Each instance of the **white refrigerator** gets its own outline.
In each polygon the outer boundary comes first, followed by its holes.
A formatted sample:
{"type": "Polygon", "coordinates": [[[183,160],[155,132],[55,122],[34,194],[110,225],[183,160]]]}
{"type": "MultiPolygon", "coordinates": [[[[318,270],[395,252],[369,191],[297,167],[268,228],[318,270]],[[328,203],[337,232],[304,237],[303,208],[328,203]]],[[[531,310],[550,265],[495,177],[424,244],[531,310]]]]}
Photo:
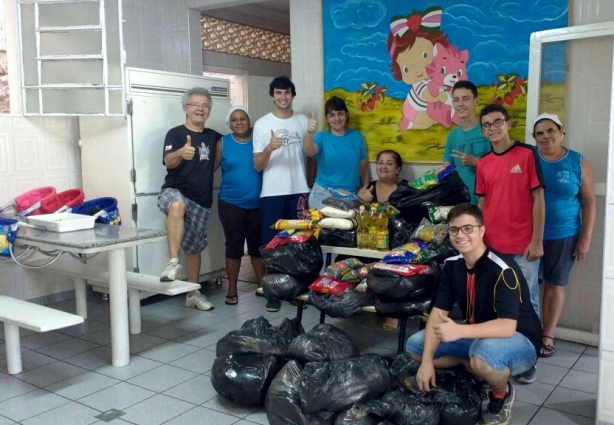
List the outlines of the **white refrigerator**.
{"type": "MultiPolygon", "coordinates": [[[[224,123],[225,115],[230,107],[228,81],[206,77],[132,68],[126,68],[126,89],[127,117],[80,117],[80,125],[83,189],[87,199],[109,196],[117,198],[123,225],[146,228],[165,229],[165,217],[157,207],[157,199],[167,171],[162,162],[163,142],[168,129],[186,122],[181,103],[182,94],[188,89],[197,86],[206,87],[212,95],[213,104],[206,126],[226,135],[228,131],[224,123]]],[[[223,230],[218,218],[217,207],[220,179],[220,170],[215,173],[212,214],[209,224],[208,239],[209,245],[202,254],[201,281],[218,277],[223,273],[225,265],[223,230]]],[[[132,256],[128,256],[128,268],[137,272],[150,275],[159,275],[168,261],[166,241],[144,245],[133,249],[132,256]]]]}

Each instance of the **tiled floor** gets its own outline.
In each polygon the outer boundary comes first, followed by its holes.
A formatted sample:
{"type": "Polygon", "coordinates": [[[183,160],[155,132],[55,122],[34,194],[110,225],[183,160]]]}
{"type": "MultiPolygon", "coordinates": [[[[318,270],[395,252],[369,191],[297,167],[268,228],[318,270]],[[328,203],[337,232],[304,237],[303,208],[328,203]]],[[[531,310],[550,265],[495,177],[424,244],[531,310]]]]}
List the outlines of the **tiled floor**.
{"type": "MultiPolygon", "coordinates": [[[[46,425],[119,424],[166,425],[197,424],[227,425],[268,424],[264,410],[238,406],[218,396],[211,385],[209,373],[215,357],[216,342],[229,331],[238,329],[245,320],[262,315],[273,324],[279,324],[284,317],[294,317],[297,311],[286,303],[278,313],[269,313],[264,310],[265,299],[253,296],[256,288],[252,271],[246,260],[242,269],[239,292],[240,302],[236,307],[223,304],[227,286],[206,285],[203,291],[216,307],[210,313],[184,308],[184,296],[143,303],[142,334],[131,336],[131,365],[121,368],[110,367],[110,343],[108,305],[95,293],[90,294],[89,318],[83,325],[39,335],[21,329],[24,372],[10,377],[6,372],[4,341],[0,330],[0,424],[46,425]],[[126,414],[105,423],[95,417],[113,408],[126,414]]],[[[598,360],[596,348],[557,340],[557,353],[552,359],[541,359],[538,366],[538,382],[526,386],[517,385],[517,400],[513,408],[513,424],[548,425],[593,424],[596,406],[598,360]]],[[[349,320],[326,320],[346,330],[363,353],[374,352],[390,356],[396,355],[397,333],[382,333],[380,320],[374,315],[365,314],[349,320]]],[[[318,322],[319,312],[312,306],[304,311],[303,325],[307,331],[318,322]]],[[[67,311],[75,311],[72,299],[52,306],[67,311]]]]}

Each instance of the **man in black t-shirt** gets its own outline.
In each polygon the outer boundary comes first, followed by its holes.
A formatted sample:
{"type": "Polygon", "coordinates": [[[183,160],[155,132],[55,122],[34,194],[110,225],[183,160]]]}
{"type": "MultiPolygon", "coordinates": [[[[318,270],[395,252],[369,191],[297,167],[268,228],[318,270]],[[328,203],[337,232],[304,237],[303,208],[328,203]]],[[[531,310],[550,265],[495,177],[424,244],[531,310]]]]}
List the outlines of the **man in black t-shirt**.
{"type": "MultiPolygon", "coordinates": [[[[218,132],[204,127],[211,110],[212,102],[209,91],[198,86],[185,92],[182,98],[183,109],[186,116],[186,124],[168,130],[165,140],[163,151],[163,162],[167,169],[167,174],[158,199],[158,207],[167,216],[166,224],[169,261],[160,278],[161,281],[171,281],[180,277],[179,250],[184,249],[187,281],[198,284],[201,262],[201,253],[207,246],[207,233],[208,221],[211,214],[213,183],[213,174],[219,164],[214,163],[216,143],[221,137],[218,132]]],[[[203,310],[213,309],[213,305],[198,290],[187,293],[186,306],[203,310]]]]}
{"type": "Polygon", "coordinates": [[[535,363],[541,342],[541,324],[531,304],[528,286],[518,266],[510,257],[489,248],[482,239],[486,231],[481,210],[472,204],[464,203],[453,207],[448,216],[450,238],[453,245],[461,254],[447,259],[441,276],[437,293],[425,330],[412,335],[407,341],[406,349],[414,360],[421,362],[417,375],[417,382],[420,389],[427,393],[436,383],[435,368],[449,368],[462,364],[472,373],[491,386],[489,407],[482,412],[482,424],[510,424],[511,410],[515,395],[509,376],[522,374],[535,363]],[[465,320],[461,324],[451,320],[447,315],[456,302],[459,306],[465,320]]]}

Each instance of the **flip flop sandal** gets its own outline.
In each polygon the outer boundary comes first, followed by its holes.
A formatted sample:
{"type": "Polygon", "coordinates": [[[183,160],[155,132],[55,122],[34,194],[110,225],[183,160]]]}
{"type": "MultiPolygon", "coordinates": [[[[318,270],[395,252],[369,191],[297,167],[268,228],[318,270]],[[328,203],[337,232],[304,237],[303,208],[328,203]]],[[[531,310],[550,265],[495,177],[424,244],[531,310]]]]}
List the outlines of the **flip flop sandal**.
{"type": "Polygon", "coordinates": [[[542,343],[540,348],[539,357],[546,358],[552,357],[555,353],[555,348],[554,341],[555,341],[553,337],[546,335],[541,336],[545,338],[552,340],[552,344],[546,344],[542,343]]]}
{"type": "Polygon", "coordinates": [[[237,305],[238,303],[238,295],[234,295],[232,296],[226,296],[225,303],[227,305],[237,305]]]}

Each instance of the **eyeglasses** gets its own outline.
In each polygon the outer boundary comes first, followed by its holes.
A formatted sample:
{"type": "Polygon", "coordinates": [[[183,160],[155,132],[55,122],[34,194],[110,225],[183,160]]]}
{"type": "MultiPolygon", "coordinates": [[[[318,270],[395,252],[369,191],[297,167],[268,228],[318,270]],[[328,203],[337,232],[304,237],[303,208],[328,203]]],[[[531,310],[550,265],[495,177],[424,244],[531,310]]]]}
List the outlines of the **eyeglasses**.
{"type": "Polygon", "coordinates": [[[460,227],[449,227],[448,230],[449,234],[454,236],[458,234],[460,230],[463,234],[469,234],[473,232],[474,228],[478,228],[483,226],[481,225],[464,225],[460,227]]]}
{"type": "Polygon", "coordinates": [[[488,122],[485,122],[481,124],[481,132],[485,132],[491,129],[493,126],[498,128],[502,126],[507,120],[507,119],[496,118],[492,123],[488,122]]]}
{"type": "Polygon", "coordinates": [[[188,106],[189,106],[195,109],[210,110],[211,108],[211,106],[207,104],[191,103],[189,103],[185,105],[188,106]]]}

